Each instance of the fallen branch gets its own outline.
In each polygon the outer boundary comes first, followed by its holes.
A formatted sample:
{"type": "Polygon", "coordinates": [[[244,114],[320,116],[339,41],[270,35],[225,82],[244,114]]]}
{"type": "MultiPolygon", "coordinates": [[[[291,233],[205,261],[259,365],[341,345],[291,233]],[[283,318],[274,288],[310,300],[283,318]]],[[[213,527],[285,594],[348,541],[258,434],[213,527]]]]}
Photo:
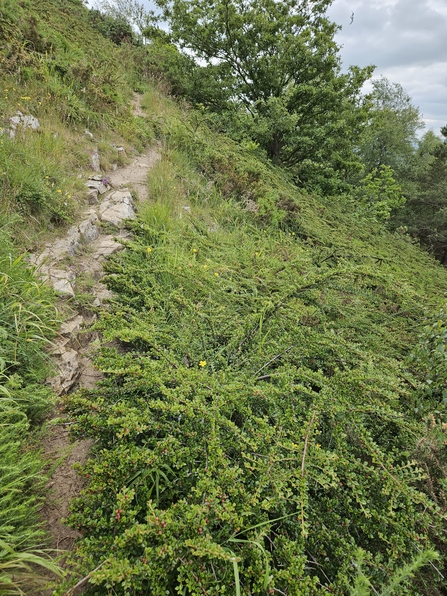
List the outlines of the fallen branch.
{"type": "Polygon", "coordinates": [[[99,565],[86,576],[79,581],[78,582],[75,586],[69,589],[63,596],[76,596],[76,594],[79,594],[88,582],[92,574],[101,568],[104,563],[104,561],[99,565]]]}

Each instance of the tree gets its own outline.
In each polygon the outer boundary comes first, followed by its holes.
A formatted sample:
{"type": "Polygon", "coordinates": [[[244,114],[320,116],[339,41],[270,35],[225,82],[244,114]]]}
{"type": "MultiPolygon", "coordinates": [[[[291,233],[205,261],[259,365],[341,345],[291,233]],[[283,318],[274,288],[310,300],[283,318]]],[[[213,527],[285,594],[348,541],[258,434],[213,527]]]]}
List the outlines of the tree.
{"type": "Polygon", "coordinates": [[[237,0],[156,0],[171,28],[171,36],[176,44],[206,68],[213,68],[226,90],[230,104],[237,112],[237,120],[244,122],[246,133],[260,145],[274,162],[292,169],[297,179],[310,186],[318,179],[343,178],[356,161],[352,151],[352,143],[358,133],[365,115],[360,107],[360,90],[373,68],[361,69],[353,66],[347,74],[341,74],[338,46],[333,39],[338,27],[327,18],[326,11],[332,0],[237,0]]]}
{"type": "Polygon", "coordinates": [[[393,218],[393,226],[406,226],[410,234],[418,238],[442,262],[447,265],[447,126],[440,130],[445,140],[442,140],[430,131],[422,138],[416,152],[414,171],[411,179],[413,187],[407,198],[407,202],[405,208],[393,218]]]}
{"type": "Polygon", "coordinates": [[[399,183],[403,183],[410,178],[410,172],[417,146],[417,133],[424,125],[419,109],[411,104],[411,98],[400,84],[390,82],[385,76],[372,82],[373,90],[370,96],[372,108],[369,114],[369,121],[363,132],[359,146],[359,153],[365,165],[366,174],[384,165],[392,168],[399,183]]]}
{"type": "Polygon", "coordinates": [[[376,168],[365,177],[357,188],[354,194],[358,201],[360,209],[358,210],[369,217],[384,222],[390,219],[391,210],[400,208],[405,202],[401,187],[396,182],[393,176],[393,172],[390,166],[383,165],[378,168],[376,168]]]}
{"type": "Polygon", "coordinates": [[[134,39],[134,34],[131,26],[128,21],[121,17],[101,13],[99,10],[91,9],[89,12],[89,23],[105,37],[109,39],[118,45],[125,43],[133,43],[134,39]]]}
{"type": "Polygon", "coordinates": [[[144,37],[144,30],[149,26],[152,16],[150,12],[146,11],[145,7],[136,0],[97,0],[96,5],[103,14],[118,21],[126,20],[137,33],[142,40],[144,37]]]}

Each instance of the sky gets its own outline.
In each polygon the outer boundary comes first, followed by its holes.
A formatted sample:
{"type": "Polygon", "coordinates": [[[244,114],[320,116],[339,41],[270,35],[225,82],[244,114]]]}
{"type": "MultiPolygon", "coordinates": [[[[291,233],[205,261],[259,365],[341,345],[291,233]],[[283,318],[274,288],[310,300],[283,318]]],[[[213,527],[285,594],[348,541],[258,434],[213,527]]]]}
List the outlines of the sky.
{"type": "Polygon", "coordinates": [[[343,27],[335,39],[342,46],[340,53],[344,66],[354,65],[363,66],[373,63],[376,67],[373,78],[383,75],[393,82],[401,84],[412,99],[412,103],[420,109],[426,124],[426,129],[431,129],[438,134],[441,127],[447,124],[447,0],[334,0],[328,12],[330,19],[343,27]],[[353,21],[350,25],[352,12],[354,14],[353,21]]]}
{"type": "MultiPolygon", "coordinates": [[[[420,109],[427,129],[431,129],[438,135],[441,127],[447,124],[447,0],[334,0],[328,12],[328,17],[342,27],[336,37],[337,43],[341,46],[340,53],[344,69],[350,65],[365,66],[372,64],[376,66],[373,78],[385,76],[392,82],[401,84],[412,99],[412,103],[420,109]]],[[[148,8],[153,8],[152,0],[139,0],[148,8]]]]}

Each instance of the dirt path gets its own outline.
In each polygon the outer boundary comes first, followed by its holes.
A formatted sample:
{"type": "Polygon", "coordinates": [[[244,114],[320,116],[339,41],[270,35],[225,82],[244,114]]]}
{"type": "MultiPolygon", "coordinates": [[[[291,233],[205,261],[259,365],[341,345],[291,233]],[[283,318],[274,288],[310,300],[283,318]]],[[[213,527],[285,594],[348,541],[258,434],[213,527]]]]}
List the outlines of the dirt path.
{"type": "MultiPolygon", "coordinates": [[[[88,308],[74,307],[68,298],[77,296],[81,290],[84,299],[90,300],[93,306],[98,307],[111,295],[101,282],[104,259],[123,248],[118,239],[130,236],[123,226],[124,219],[134,218],[138,202],[148,200],[147,184],[149,172],[161,156],[157,148],[148,148],[145,153],[135,158],[128,166],[90,178],[86,183],[89,187],[89,206],[81,215],[78,223],[72,226],[64,237],[47,244],[40,254],[31,256],[31,261],[38,269],[39,275],[54,287],[60,296],[59,309],[65,320],[60,329],[52,354],[59,373],[49,381],[58,395],[73,391],[79,388],[92,388],[102,375],[93,366],[91,356],[100,344],[99,334],[89,332],[88,328],[96,317],[88,308]],[[136,194],[137,204],[133,201],[136,194]]],[[[71,550],[80,534],[61,523],[67,515],[70,500],[79,494],[82,487],[82,480],[73,468],[74,464],[86,462],[91,445],[90,441],[69,441],[69,421],[57,407],[48,421],[49,430],[42,446],[46,458],[52,463],[63,462],[56,467],[49,483],[49,495],[41,513],[51,537],[51,547],[63,550],[71,550]]],[[[135,102],[135,113],[141,108],[135,102]]]]}

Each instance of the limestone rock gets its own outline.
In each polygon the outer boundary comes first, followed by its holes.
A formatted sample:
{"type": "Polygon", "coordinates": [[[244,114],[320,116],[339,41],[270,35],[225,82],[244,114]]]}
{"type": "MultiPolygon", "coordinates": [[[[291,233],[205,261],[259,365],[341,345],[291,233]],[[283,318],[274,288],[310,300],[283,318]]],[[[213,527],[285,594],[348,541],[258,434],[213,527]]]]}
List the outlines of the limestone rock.
{"type": "Polygon", "coordinates": [[[79,379],[79,385],[84,388],[89,389],[93,389],[98,381],[100,381],[103,377],[102,373],[94,367],[90,359],[84,356],[81,361],[81,373],[79,379]]]}
{"type": "Polygon", "coordinates": [[[131,192],[127,189],[124,190],[119,190],[115,191],[109,196],[109,200],[114,203],[125,203],[125,204],[133,206],[134,204],[131,192]]]}
{"type": "Polygon", "coordinates": [[[97,284],[97,286],[94,293],[95,293],[95,298],[94,303],[93,301],[94,306],[101,306],[104,301],[107,300],[111,299],[113,297],[113,293],[103,284],[97,284]]]}
{"type": "Polygon", "coordinates": [[[78,315],[73,318],[67,321],[62,324],[59,331],[60,335],[69,337],[78,334],[84,324],[84,318],[82,315],[78,315]]]}
{"type": "Polygon", "coordinates": [[[74,291],[72,286],[70,282],[66,279],[55,279],[52,283],[54,291],[58,294],[63,295],[74,296],[74,291]]]}
{"type": "Polygon", "coordinates": [[[112,202],[108,200],[103,200],[98,207],[98,211],[101,218],[102,213],[114,205],[113,204],[112,202]]]}
{"type": "Polygon", "coordinates": [[[47,268],[46,274],[56,293],[64,295],[74,296],[74,291],[71,282],[75,280],[75,275],[73,271],[67,271],[50,268],[47,268]]]}
{"type": "Polygon", "coordinates": [[[62,353],[59,366],[60,372],[60,388],[59,392],[62,393],[67,392],[75,383],[80,373],[80,365],[78,352],[72,349],[69,349],[62,353]]]}
{"type": "Polygon", "coordinates": [[[59,260],[65,257],[67,253],[71,256],[75,255],[79,248],[81,243],[81,236],[77,227],[73,225],[68,231],[66,237],[59,240],[54,243],[51,252],[54,259],[59,260]]]}
{"type": "Polygon", "coordinates": [[[100,239],[100,242],[97,244],[96,249],[94,254],[94,258],[98,258],[111,255],[121,250],[125,247],[120,243],[115,240],[113,236],[107,235],[100,239]]]}
{"type": "Polygon", "coordinates": [[[98,189],[90,188],[87,197],[88,202],[90,205],[97,204],[98,202],[98,196],[99,192],[98,189]]]}
{"type": "Polygon", "coordinates": [[[9,119],[10,124],[10,128],[8,132],[10,138],[15,138],[16,129],[21,126],[24,129],[31,128],[32,130],[36,130],[40,128],[40,124],[39,120],[35,117],[31,115],[24,115],[21,111],[17,111],[16,115],[9,119]]]}
{"type": "Polygon", "coordinates": [[[95,151],[91,153],[91,161],[93,170],[98,172],[101,170],[100,165],[100,158],[99,154],[97,150],[95,150],[95,151]]]}
{"type": "Polygon", "coordinates": [[[100,177],[90,177],[86,184],[87,187],[92,190],[96,190],[101,195],[108,191],[108,182],[107,180],[100,177]]]}
{"type": "Polygon", "coordinates": [[[83,240],[88,244],[94,241],[99,237],[100,233],[96,224],[98,220],[97,215],[92,215],[88,220],[84,221],[79,224],[79,231],[81,235],[83,240]]]}
{"type": "Polygon", "coordinates": [[[122,202],[124,203],[119,203],[107,208],[102,212],[100,216],[102,221],[105,222],[110,223],[118,227],[126,219],[131,219],[135,218],[135,212],[133,208],[130,204],[122,202]]]}

